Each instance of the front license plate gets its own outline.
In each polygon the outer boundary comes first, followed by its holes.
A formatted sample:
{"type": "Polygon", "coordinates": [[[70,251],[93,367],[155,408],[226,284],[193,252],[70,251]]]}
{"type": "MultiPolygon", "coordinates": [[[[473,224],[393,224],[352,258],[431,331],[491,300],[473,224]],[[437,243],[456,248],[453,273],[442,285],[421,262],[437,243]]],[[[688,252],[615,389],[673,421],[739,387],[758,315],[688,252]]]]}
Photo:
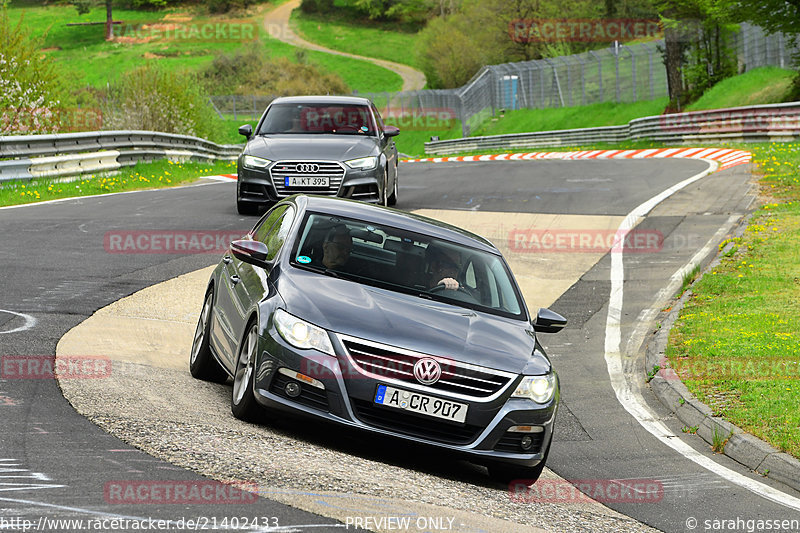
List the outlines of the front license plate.
{"type": "Polygon", "coordinates": [[[329,187],[329,177],[305,176],[287,176],[285,179],[285,187],[329,187]]]}
{"type": "Polygon", "coordinates": [[[464,422],[467,414],[468,405],[449,401],[384,385],[378,385],[374,403],[410,411],[457,422],[464,422]]]}

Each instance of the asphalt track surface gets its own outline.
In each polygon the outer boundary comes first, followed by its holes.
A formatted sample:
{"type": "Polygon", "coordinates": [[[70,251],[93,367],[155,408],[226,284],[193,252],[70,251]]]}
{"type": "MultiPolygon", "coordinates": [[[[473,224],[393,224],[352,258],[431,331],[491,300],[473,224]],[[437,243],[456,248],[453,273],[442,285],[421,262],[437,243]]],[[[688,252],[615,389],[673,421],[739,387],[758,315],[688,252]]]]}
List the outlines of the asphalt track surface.
{"type": "MultiPolygon", "coordinates": [[[[2,283],[1,309],[34,317],[32,325],[21,317],[0,311],[0,331],[21,330],[0,335],[0,356],[52,355],[61,336],[100,308],[142,288],[217,262],[217,255],[107,254],[103,238],[109,230],[216,230],[245,232],[257,220],[235,214],[232,183],[208,185],[68,201],[54,204],[0,210],[2,283]]],[[[732,528],[704,528],[704,521],[800,519],[800,512],[765,499],[690,462],[659,442],[625,411],[614,396],[603,355],[609,283],[610,256],[606,255],[550,307],[571,319],[566,331],[543,339],[562,379],[562,403],[548,467],[569,480],[655,480],[663,489],[656,501],[628,503],[608,502],[608,506],[664,531],[736,531],[732,528]]],[[[0,379],[0,410],[3,426],[0,436],[0,517],[50,518],[149,517],[168,519],[241,516],[276,517],[280,527],[321,525],[313,530],[341,530],[334,521],[263,499],[254,504],[185,505],[115,504],[109,492],[109,482],[134,479],[203,481],[199,476],[155,459],[106,434],[72,410],[53,379],[0,379]]],[[[623,216],[653,195],[706,168],[704,161],[649,160],[645,161],[568,161],[419,164],[403,165],[399,208],[623,216]]],[[[652,253],[627,254],[622,339],[635,339],[641,313],[651,307],[660,288],[721,228],[746,211],[749,176],[746,167],[736,167],[699,180],[660,205],[639,225],[664,235],[664,248],[652,253]]],[[[705,456],[713,455],[700,437],[683,434],[679,425],[644,387],[644,399],[678,437],[705,456]]],[[[714,456],[714,460],[741,474],[799,497],[797,493],[751,473],[724,457],[714,456]]],[[[538,305],[528,296],[530,309],[538,305]]]]}

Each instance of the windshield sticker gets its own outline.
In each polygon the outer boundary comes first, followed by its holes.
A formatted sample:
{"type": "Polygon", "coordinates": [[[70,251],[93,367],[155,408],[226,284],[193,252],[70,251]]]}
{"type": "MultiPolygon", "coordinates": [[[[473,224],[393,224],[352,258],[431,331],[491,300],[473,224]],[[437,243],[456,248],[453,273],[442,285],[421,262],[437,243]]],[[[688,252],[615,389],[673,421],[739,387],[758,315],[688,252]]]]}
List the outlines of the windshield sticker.
{"type": "Polygon", "coordinates": [[[311,258],[307,256],[301,255],[302,256],[297,256],[296,260],[300,263],[305,264],[311,263],[311,258]]]}

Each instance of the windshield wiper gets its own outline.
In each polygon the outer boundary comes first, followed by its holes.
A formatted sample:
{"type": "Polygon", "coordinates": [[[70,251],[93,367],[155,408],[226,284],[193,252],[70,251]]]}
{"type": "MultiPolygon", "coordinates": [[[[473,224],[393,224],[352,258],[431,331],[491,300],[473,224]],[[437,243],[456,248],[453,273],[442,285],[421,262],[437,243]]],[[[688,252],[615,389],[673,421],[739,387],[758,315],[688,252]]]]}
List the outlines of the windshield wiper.
{"type": "Polygon", "coordinates": [[[332,277],[338,278],[342,278],[341,273],[327,268],[314,265],[306,264],[296,264],[301,268],[305,269],[321,274],[328,275],[332,277]]]}

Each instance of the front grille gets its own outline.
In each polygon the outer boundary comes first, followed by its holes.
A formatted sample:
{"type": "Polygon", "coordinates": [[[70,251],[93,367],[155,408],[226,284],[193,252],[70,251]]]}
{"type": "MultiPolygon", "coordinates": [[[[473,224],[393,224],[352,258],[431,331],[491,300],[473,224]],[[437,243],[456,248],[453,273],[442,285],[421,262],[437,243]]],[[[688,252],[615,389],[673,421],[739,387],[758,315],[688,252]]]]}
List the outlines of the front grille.
{"type": "Polygon", "coordinates": [[[467,444],[473,441],[480,433],[482,427],[466,425],[455,425],[437,418],[430,418],[423,415],[410,414],[403,411],[377,405],[372,402],[350,398],[356,415],[363,422],[371,426],[407,435],[443,443],[456,444],[467,444]]]}
{"type": "Polygon", "coordinates": [[[288,400],[296,402],[306,406],[326,411],[330,410],[327,396],[324,390],[322,390],[279,373],[276,374],[270,386],[270,392],[288,400]],[[301,392],[299,396],[295,397],[288,396],[285,391],[285,386],[290,382],[294,382],[301,386],[301,392]]]}
{"type": "Polygon", "coordinates": [[[515,453],[539,453],[543,441],[544,431],[535,433],[507,432],[499,439],[494,448],[495,451],[499,451],[515,453]],[[531,447],[526,450],[522,448],[521,443],[522,436],[531,436],[532,442],[531,447]]]}
{"type": "Polygon", "coordinates": [[[279,161],[270,168],[270,175],[278,197],[286,197],[298,193],[309,193],[314,194],[336,196],[339,190],[345,174],[345,169],[340,163],[333,161],[279,161]],[[287,188],[284,181],[288,177],[329,177],[329,187],[325,188],[313,187],[297,187],[287,188]],[[302,172],[297,169],[297,165],[309,165],[307,164],[319,165],[319,171],[312,173],[302,172]]]}
{"type": "MultiPolygon", "coordinates": [[[[426,387],[438,391],[476,398],[487,398],[503,390],[514,376],[513,374],[437,358],[442,370],[439,381],[426,387]]],[[[380,347],[346,339],[344,343],[352,362],[361,370],[379,379],[390,379],[417,384],[413,371],[414,364],[420,359],[428,356],[408,352],[398,353],[390,347],[380,347]]]]}

